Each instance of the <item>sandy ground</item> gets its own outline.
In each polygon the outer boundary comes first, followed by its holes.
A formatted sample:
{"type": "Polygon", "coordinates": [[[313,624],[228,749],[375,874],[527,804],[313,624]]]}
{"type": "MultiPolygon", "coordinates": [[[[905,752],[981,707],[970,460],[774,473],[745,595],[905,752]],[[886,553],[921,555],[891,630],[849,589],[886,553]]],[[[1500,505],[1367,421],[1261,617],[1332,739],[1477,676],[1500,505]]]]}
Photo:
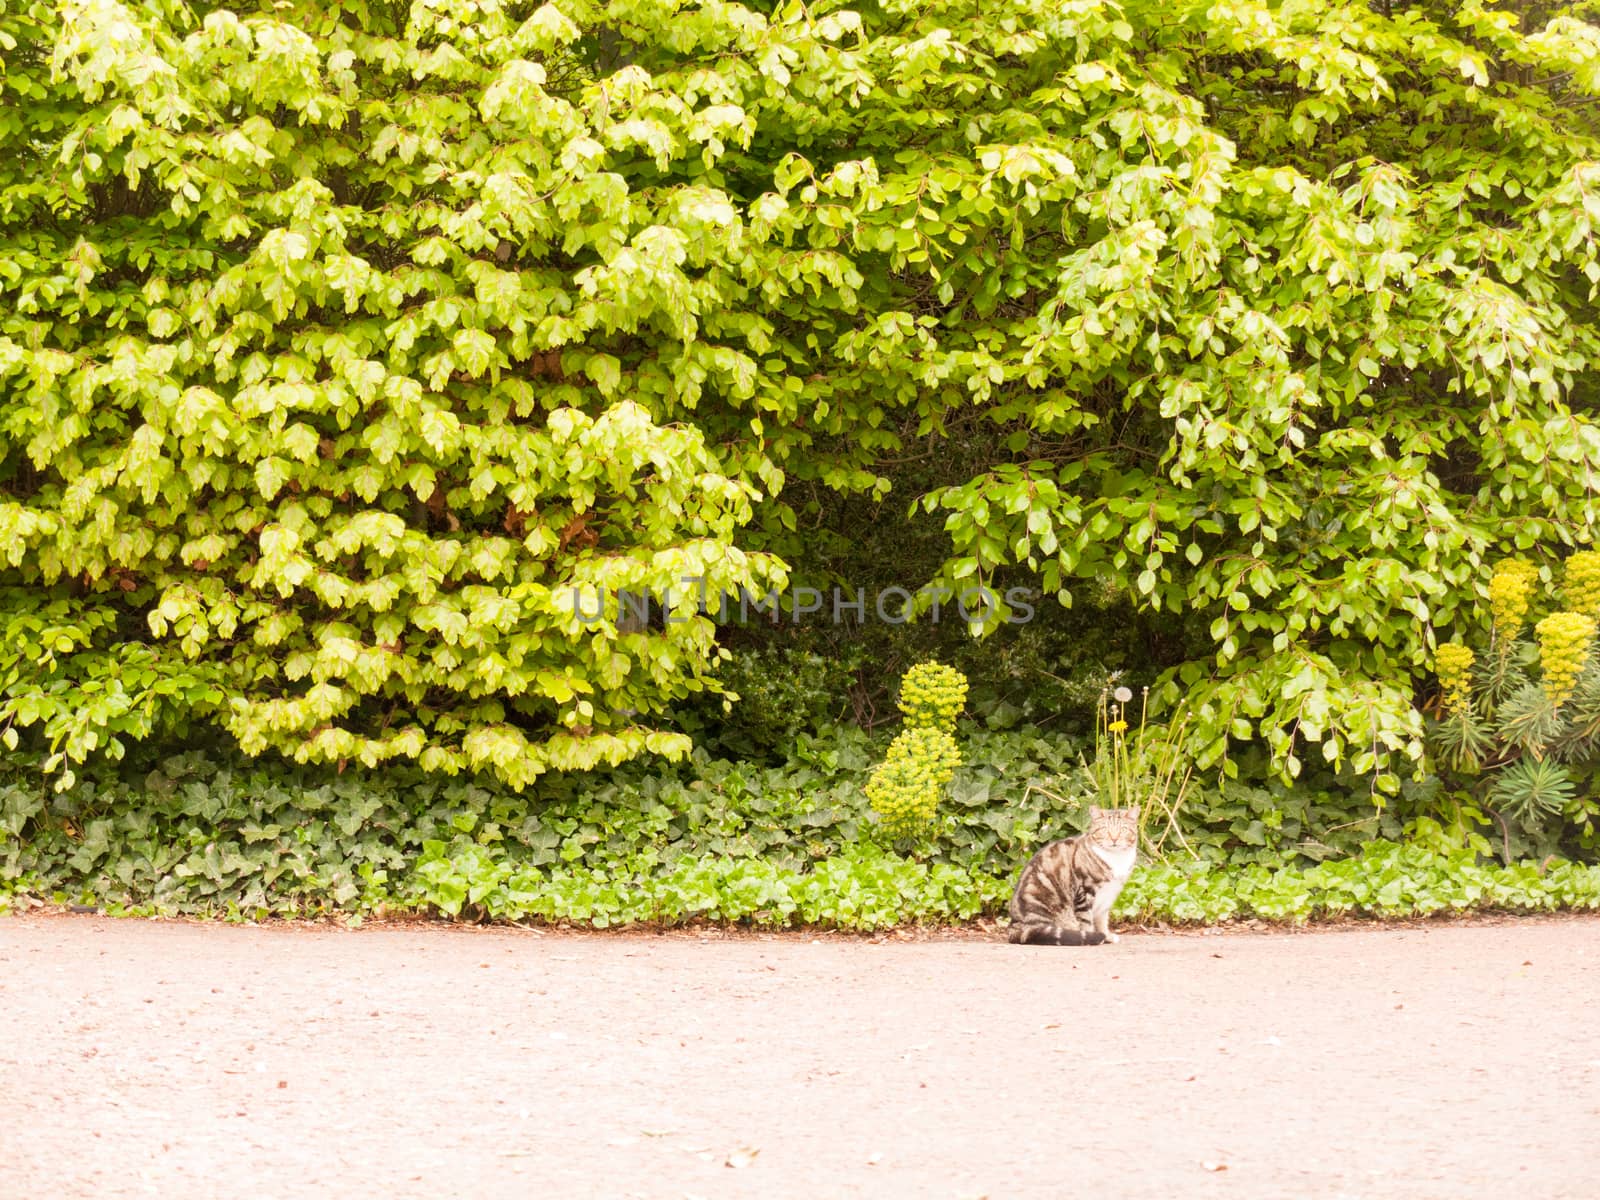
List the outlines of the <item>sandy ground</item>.
{"type": "Polygon", "coordinates": [[[1114,947],[1021,948],[970,937],[908,942],[702,934],[601,936],[440,928],[258,928],[34,916],[0,920],[0,1197],[782,1197],[1096,1197],[1585,1198],[1600,1196],[1600,919],[1281,934],[1133,935],[1114,947]]]}

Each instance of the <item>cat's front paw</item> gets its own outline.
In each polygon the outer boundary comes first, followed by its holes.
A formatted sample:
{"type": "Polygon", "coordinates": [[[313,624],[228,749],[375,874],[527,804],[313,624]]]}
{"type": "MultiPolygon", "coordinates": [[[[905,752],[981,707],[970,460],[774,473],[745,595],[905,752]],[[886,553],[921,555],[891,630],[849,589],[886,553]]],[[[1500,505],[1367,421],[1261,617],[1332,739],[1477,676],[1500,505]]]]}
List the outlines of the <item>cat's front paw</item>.
{"type": "Polygon", "coordinates": [[[1121,940],[1118,934],[1107,931],[1105,937],[1107,943],[1115,943],[1121,940]]]}

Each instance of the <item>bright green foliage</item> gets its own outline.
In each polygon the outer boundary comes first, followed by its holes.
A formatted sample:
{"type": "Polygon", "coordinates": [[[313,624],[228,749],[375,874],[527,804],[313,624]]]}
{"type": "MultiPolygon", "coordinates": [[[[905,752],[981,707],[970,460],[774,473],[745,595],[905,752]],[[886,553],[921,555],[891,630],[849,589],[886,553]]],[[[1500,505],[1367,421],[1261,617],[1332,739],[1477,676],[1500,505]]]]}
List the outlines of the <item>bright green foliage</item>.
{"type": "Polygon", "coordinates": [[[940,798],[963,760],[953,732],[968,690],[966,676],[952,668],[932,661],[914,665],[903,677],[898,705],[905,716],[905,729],[892,741],[885,759],[866,785],[865,794],[887,832],[898,839],[928,832],[937,814],[940,798]]]}
{"type": "Polygon", "coordinates": [[[1197,863],[1165,863],[1135,871],[1117,905],[1126,915],[1180,922],[1209,922],[1248,917],[1291,922],[1362,915],[1387,918],[1462,913],[1475,910],[1549,911],[1559,909],[1600,910],[1600,867],[1570,862],[1485,864],[1470,852],[1439,853],[1418,846],[1379,841],[1370,844],[1355,856],[1311,866],[1241,867],[1219,870],[1197,863]]]}
{"type": "MultiPolygon", "coordinates": [[[[486,769],[523,784],[543,770],[684,748],[654,718],[706,682],[713,632],[680,595],[682,621],[628,632],[572,615],[573,585],[665,589],[687,575],[762,588],[801,543],[782,485],[882,491],[907,441],[997,433],[1004,449],[967,481],[924,497],[953,539],[943,581],[958,593],[1021,566],[1065,602],[1080,583],[1117,587],[1153,611],[1198,617],[1196,647],[1163,691],[1190,697],[1201,764],[1258,735],[1293,775],[1305,742],[1396,789],[1385,761],[1422,752],[1410,678],[1431,662],[1431,629],[1480,606],[1479,567],[1505,550],[1589,540],[1600,435],[1577,398],[1595,386],[1600,189],[1595,28],[1581,17],[1437,3],[1403,9],[1361,2],[924,0],[865,6],[572,0],[250,4],[235,12],[165,0],[17,0],[0,9],[0,554],[13,614],[64,602],[93,640],[36,719],[72,757],[136,730],[108,711],[94,742],[63,732],[79,681],[108,679],[120,644],[148,638],[147,662],[120,683],[130,711],[218,709],[242,745],[313,759],[486,769]]],[[[26,717],[11,691],[0,718],[26,717]]]]}
{"type": "MultiPolygon", "coordinates": [[[[1502,565],[1495,570],[1496,613],[1492,641],[1481,656],[1457,642],[1440,647],[1436,667],[1440,688],[1439,716],[1429,732],[1438,764],[1447,779],[1477,783],[1478,796],[1546,851],[1574,826],[1591,836],[1600,813],[1591,787],[1576,787],[1578,778],[1593,779],[1600,768],[1600,665],[1591,649],[1595,631],[1594,618],[1579,612],[1556,610],[1536,621],[1531,639],[1520,631],[1529,610],[1538,606],[1538,575],[1502,565]]],[[[1569,559],[1564,599],[1582,596],[1593,555],[1586,552],[1569,559]]]]}
{"type": "MultiPolygon", "coordinates": [[[[169,759],[132,787],[103,775],[54,795],[36,777],[0,779],[0,911],[12,896],[101,905],[109,912],[261,919],[269,915],[379,915],[415,911],[509,920],[571,921],[602,927],[631,922],[737,921],[777,928],[802,924],[867,930],[908,922],[954,922],[1003,911],[1018,871],[1041,842],[1067,833],[1059,807],[1029,780],[1074,794],[1088,782],[1069,768],[1078,747],[1058,738],[974,733],[974,765],[959,774],[937,840],[914,859],[889,852],[859,835],[868,818],[859,786],[872,761],[864,737],[852,734],[797,745],[797,760],[773,770],[696,758],[679,768],[634,763],[609,774],[541,779],[541,804],[531,813],[525,794],[391,767],[381,774],[324,771],[190,755],[169,759]]],[[[1395,805],[1352,826],[1348,797],[1314,793],[1305,786],[1253,789],[1231,784],[1204,807],[1210,825],[1188,824],[1187,837],[1204,861],[1173,860],[1136,870],[1118,906],[1123,918],[1189,922],[1253,916],[1279,921],[1345,914],[1407,915],[1482,909],[1600,908],[1600,868],[1568,862],[1487,865],[1459,847],[1400,845],[1395,805]]]]}
{"type": "Polygon", "coordinates": [[[921,128],[858,203],[859,241],[874,245],[909,191],[927,217],[904,228],[898,267],[938,300],[915,307],[916,363],[946,363],[986,416],[1014,430],[1011,456],[969,482],[926,497],[927,510],[944,513],[957,552],[945,570],[951,587],[984,579],[1001,564],[1028,564],[1065,600],[1077,581],[1114,580],[1151,610],[1200,615],[1212,649],[1173,673],[1162,699],[1190,698],[1201,765],[1225,755],[1230,739],[1262,736],[1291,776],[1307,742],[1393,791],[1400,781],[1383,764],[1422,754],[1422,718],[1413,705],[1412,678],[1430,666],[1433,629],[1480,605],[1483,562],[1515,548],[1589,541],[1594,531],[1600,436],[1590,411],[1600,345],[1600,140],[1596,140],[1597,30],[1578,10],[1437,3],[1134,3],[1051,6],[1057,21],[1023,18],[1021,5],[917,4],[917,26],[944,61],[939,81],[907,97],[921,128]]]}
{"type": "MultiPolygon", "coordinates": [[[[779,582],[781,567],[732,543],[776,469],[671,418],[706,389],[751,399],[769,323],[726,302],[748,290],[744,225],[716,184],[719,159],[750,136],[748,118],[708,79],[697,96],[631,68],[605,78],[581,29],[554,7],[531,12],[497,3],[386,5],[263,4],[256,10],[71,0],[0,7],[0,580],[4,622],[47,640],[8,647],[0,721],[39,728],[69,761],[147,732],[160,716],[219,715],[247,751],[276,748],[303,761],[415,760],[430,771],[484,770],[520,786],[544,772],[687,748],[652,720],[706,683],[714,632],[685,576],[714,591],[779,582]],[[614,594],[677,589],[671,621],[619,631],[614,594]]],[[[673,20],[671,38],[713,56],[740,27],[734,16],[673,20]]]]}
{"type": "MultiPolygon", "coordinates": [[[[39,724],[56,751],[45,767],[55,768],[65,761],[80,761],[99,751],[114,759],[123,757],[127,739],[136,741],[156,732],[169,732],[195,714],[214,710],[223,698],[212,670],[137,641],[116,641],[115,612],[107,607],[79,607],[62,598],[13,592],[0,594],[0,715],[5,719],[0,741],[10,751],[19,747],[19,728],[39,724]]],[[[60,773],[61,784],[70,787],[75,777],[70,767],[60,773]]]]}

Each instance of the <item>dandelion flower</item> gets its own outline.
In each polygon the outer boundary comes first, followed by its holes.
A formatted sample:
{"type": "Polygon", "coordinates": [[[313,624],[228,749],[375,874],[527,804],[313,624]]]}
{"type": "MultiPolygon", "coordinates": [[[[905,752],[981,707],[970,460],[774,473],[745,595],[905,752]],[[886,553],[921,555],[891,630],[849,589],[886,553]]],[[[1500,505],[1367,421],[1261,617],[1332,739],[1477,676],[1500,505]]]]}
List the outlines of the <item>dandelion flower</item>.
{"type": "Polygon", "coordinates": [[[1125,704],[1131,701],[1132,697],[1132,693],[1130,689],[1126,687],[1118,687],[1113,694],[1113,698],[1119,703],[1125,704]]]}

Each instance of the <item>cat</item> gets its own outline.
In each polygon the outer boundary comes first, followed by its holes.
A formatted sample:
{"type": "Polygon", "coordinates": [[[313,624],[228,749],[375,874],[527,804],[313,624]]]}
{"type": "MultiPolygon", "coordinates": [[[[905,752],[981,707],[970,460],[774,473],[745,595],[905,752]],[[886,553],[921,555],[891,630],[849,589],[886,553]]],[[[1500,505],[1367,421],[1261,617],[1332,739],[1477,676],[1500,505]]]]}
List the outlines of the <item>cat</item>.
{"type": "Polygon", "coordinates": [[[1022,870],[1009,909],[1011,924],[1008,941],[1021,944],[1092,945],[1120,940],[1108,927],[1109,912],[1132,870],[1137,853],[1140,808],[1107,809],[1091,806],[1087,829],[1079,836],[1051,842],[1037,853],[1022,870]]]}

